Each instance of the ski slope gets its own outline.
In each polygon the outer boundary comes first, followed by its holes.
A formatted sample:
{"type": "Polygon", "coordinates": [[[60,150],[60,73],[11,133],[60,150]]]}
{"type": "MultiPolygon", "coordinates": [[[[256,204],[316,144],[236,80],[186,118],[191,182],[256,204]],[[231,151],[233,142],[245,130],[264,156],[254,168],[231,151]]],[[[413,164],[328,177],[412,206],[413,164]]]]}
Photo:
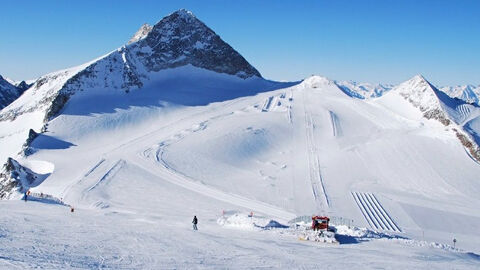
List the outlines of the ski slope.
{"type": "Polygon", "coordinates": [[[52,164],[49,177],[30,191],[49,195],[75,208],[74,214],[61,204],[14,201],[0,201],[5,210],[0,215],[0,266],[6,268],[57,267],[78,268],[307,268],[320,265],[332,268],[362,267],[366,264],[373,268],[442,268],[454,265],[460,269],[475,269],[479,264],[478,250],[480,221],[477,177],[480,167],[468,155],[453,133],[437,121],[424,119],[418,109],[392,90],[383,97],[366,101],[351,98],[326,78],[315,76],[296,84],[277,84],[260,80],[247,81],[198,69],[194,79],[188,78],[189,68],[163,71],[184,78],[172,84],[167,75],[159,73],[155,83],[127,97],[136,101],[129,107],[124,95],[81,95],[72,97],[61,115],[49,122],[48,131],[42,135],[55,138],[56,144],[36,145],[38,151],[23,160],[25,165],[31,160],[52,164]],[[362,236],[350,231],[343,241],[348,244],[333,247],[298,241],[297,237],[278,230],[238,230],[221,226],[216,222],[222,213],[252,212],[266,220],[271,219],[283,224],[300,215],[324,214],[353,220],[355,226],[369,228],[362,236]],[[192,215],[199,217],[199,232],[190,230],[192,215]],[[235,91],[246,88],[252,89],[241,95],[224,94],[225,89],[235,91]],[[175,93],[170,89],[189,89],[189,95],[175,93]],[[454,236],[458,241],[456,250],[449,246],[454,236]],[[186,98],[180,105],[177,97],[168,99],[169,94],[186,98]],[[103,112],[93,105],[106,102],[103,112]],[[212,88],[210,83],[216,80],[223,84],[212,88]],[[217,97],[210,103],[207,96],[217,97]]]}

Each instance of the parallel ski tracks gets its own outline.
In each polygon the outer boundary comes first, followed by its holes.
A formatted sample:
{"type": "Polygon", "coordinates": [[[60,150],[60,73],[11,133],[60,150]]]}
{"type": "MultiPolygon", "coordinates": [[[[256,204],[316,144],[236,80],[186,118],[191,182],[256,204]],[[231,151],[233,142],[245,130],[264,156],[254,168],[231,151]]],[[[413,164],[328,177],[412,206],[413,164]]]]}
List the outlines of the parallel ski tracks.
{"type": "Polygon", "coordinates": [[[313,195],[319,211],[326,211],[330,206],[330,202],[324,185],[318,153],[318,150],[315,143],[314,130],[313,120],[311,113],[307,109],[307,107],[304,102],[305,119],[305,123],[306,133],[308,158],[309,172],[313,195]]]}
{"type": "Polygon", "coordinates": [[[360,209],[368,224],[374,229],[391,231],[396,232],[402,232],[401,230],[386,211],[377,199],[375,195],[371,193],[352,192],[352,195],[356,203],[360,209]]]}

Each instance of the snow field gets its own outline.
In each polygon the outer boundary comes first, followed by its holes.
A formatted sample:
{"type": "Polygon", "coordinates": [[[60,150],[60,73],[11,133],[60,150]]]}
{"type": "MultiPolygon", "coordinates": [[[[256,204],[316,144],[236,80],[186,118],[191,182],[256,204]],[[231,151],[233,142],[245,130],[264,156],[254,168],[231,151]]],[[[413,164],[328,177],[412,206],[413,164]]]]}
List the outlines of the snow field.
{"type": "MultiPolygon", "coordinates": [[[[480,204],[475,195],[480,186],[473,180],[480,170],[469,158],[454,137],[437,135],[442,126],[431,120],[418,123],[417,112],[400,95],[366,102],[351,99],[334,85],[320,78],[314,78],[298,86],[212,102],[192,106],[174,104],[178,95],[163,103],[144,102],[156,93],[146,88],[147,94],[137,93],[138,106],[124,107],[120,97],[112,98],[111,110],[100,112],[81,105],[100,96],[72,99],[61,116],[52,121],[46,134],[75,145],[64,149],[41,149],[26,160],[39,160],[54,164],[54,169],[44,183],[32,190],[60,198],[77,209],[72,216],[64,206],[34,202],[1,202],[9,211],[0,213],[3,232],[0,242],[16,244],[0,245],[0,266],[58,268],[60,264],[70,268],[253,268],[308,268],[314,266],[337,268],[357,267],[428,268],[454,265],[461,269],[474,269],[479,264],[477,256],[447,247],[451,232],[457,233],[463,250],[476,250],[475,226],[480,223],[475,212],[480,204]],[[256,230],[255,224],[263,228],[272,220],[283,224],[297,216],[322,213],[353,219],[356,227],[338,228],[342,245],[331,248],[298,240],[298,233],[288,229],[256,230]],[[358,228],[370,226],[352,196],[357,190],[367,190],[372,196],[358,193],[372,217],[372,226],[385,234],[358,228]],[[263,112],[258,105],[271,97],[278,97],[282,106],[263,112]],[[435,226],[429,221],[460,211],[463,216],[435,226]],[[420,244],[418,232],[423,230],[434,245],[420,244]],[[191,232],[192,215],[199,217],[199,232],[191,232]],[[238,213],[219,220],[222,210],[238,213]],[[41,226],[31,229],[25,219],[41,226]],[[398,233],[401,227],[401,238],[386,232],[398,233]],[[254,218],[248,219],[249,211],[254,211],[254,218]],[[76,243],[68,246],[61,244],[67,241],[76,243]],[[455,229],[454,223],[465,225],[455,229]],[[445,213],[434,212],[444,208],[445,213]]],[[[198,102],[193,97],[199,95],[207,100],[219,89],[203,94],[202,85],[184,81],[184,87],[195,93],[186,103],[198,102]]],[[[232,84],[231,91],[244,87],[232,84]]],[[[168,96],[168,90],[158,95],[168,96]]],[[[162,89],[169,89],[166,81],[162,89]]]]}
{"type": "MultiPolygon", "coordinates": [[[[225,268],[234,269],[257,268],[298,268],[325,267],[334,268],[357,267],[373,267],[410,268],[414,267],[422,269],[441,268],[447,263],[455,265],[457,269],[474,269],[478,263],[475,255],[409,241],[384,238],[379,239],[359,229],[353,229],[351,235],[358,234],[357,244],[331,245],[299,240],[296,235],[289,234],[287,229],[261,230],[234,230],[221,227],[216,222],[220,212],[216,216],[205,213],[199,214],[199,231],[192,231],[190,222],[193,216],[181,210],[175,216],[175,212],[163,207],[155,212],[136,213],[116,210],[77,210],[73,213],[60,206],[30,202],[12,201],[8,202],[2,201],[0,205],[7,207],[10,211],[0,213],[0,268],[11,269],[45,268],[82,269],[102,268],[131,269],[184,268],[202,269],[225,268]],[[344,261],[345,255],[350,259],[344,261]]],[[[184,202],[187,206],[201,197],[186,197],[184,202]]],[[[166,198],[175,198],[165,193],[166,198]]]]}

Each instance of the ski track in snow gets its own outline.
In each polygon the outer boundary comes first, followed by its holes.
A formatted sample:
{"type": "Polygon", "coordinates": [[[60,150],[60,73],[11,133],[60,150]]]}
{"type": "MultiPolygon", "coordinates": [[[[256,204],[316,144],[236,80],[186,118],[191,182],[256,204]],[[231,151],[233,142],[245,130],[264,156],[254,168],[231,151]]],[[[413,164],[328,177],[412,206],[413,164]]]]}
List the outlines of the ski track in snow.
{"type": "MultiPolygon", "coordinates": [[[[261,213],[281,219],[283,221],[287,221],[296,217],[296,215],[266,203],[250,199],[234,194],[222,191],[202,184],[168,167],[164,167],[161,161],[162,167],[154,167],[156,175],[169,182],[187,189],[218,200],[222,201],[261,213]]],[[[138,166],[147,170],[148,168],[143,165],[144,161],[137,160],[133,162],[138,166]]]]}
{"type": "MultiPolygon", "coordinates": [[[[203,195],[249,209],[272,216],[279,218],[285,221],[291,220],[296,217],[296,215],[287,211],[285,211],[277,207],[258,201],[250,199],[237,195],[229,193],[204,185],[177,171],[170,166],[163,156],[166,148],[170,145],[178,142],[189,135],[206,129],[210,120],[214,119],[219,119],[231,115],[231,113],[225,113],[208,118],[210,119],[206,120],[194,125],[190,128],[181,131],[171,136],[157,145],[157,149],[155,155],[155,162],[161,165],[161,167],[155,166],[157,175],[163,176],[163,179],[187,189],[194,191],[203,195]]],[[[144,150],[136,157],[149,158],[152,151],[150,147],[149,149],[144,150]]],[[[140,167],[144,167],[140,161],[137,160],[133,162],[140,167]]]]}
{"type": "Polygon", "coordinates": [[[329,112],[331,123],[333,135],[335,137],[341,136],[342,134],[342,132],[339,123],[338,118],[334,112],[330,111],[329,112]]]}
{"type": "Polygon", "coordinates": [[[289,92],[289,96],[288,100],[289,104],[287,106],[287,118],[289,123],[292,124],[293,124],[292,107],[293,96],[293,92],[291,89],[289,92]]]}
{"type": "MultiPolygon", "coordinates": [[[[84,174],[76,181],[75,181],[64,189],[60,194],[61,197],[65,197],[65,195],[68,195],[72,188],[79,187],[85,180],[86,179],[101,166],[106,160],[107,159],[103,158],[94,165],[84,174]]],[[[86,191],[82,190],[82,194],[86,191]]]]}
{"type": "Polygon", "coordinates": [[[97,187],[97,186],[106,181],[112,178],[121,168],[125,166],[126,163],[125,160],[120,159],[122,160],[119,160],[102,176],[94,185],[90,187],[87,191],[91,191],[97,187]]]}
{"type": "Polygon", "coordinates": [[[105,159],[104,158],[102,159],[88,171],[86,171],[88,172],[84,174],[84,177],[87,177],[94,171],[104,162],[105,162],[105,159]]]}
{"type": "Polygon", "coordinates": [[[396,224],[380,203],[374,194],[368,193],[352,192],[352,195],[356,203],[360,209],[368,224],[374,229],[380,230],[384,230],[396,232],[403,232],[396,224]]]}
{"type": "Polygon", "coordinates": [[[293,124],[292,111],[292,106],[290,105],[288,105],[287,110],[287,119],[290,124],[293,124]]]}
{"type": "Polygon", "coordinates": [[[318,211],[325,211],[329,208],[330,204],[328,196],[326,192],[321,171],[321,166],[319,161],[318,152],[315,142],[314,132],[314,128],[312,116],[304,102],[305,117],[306,139],[307,143],[308,161],[309,172],[313,195],[317,205],[318,211]]]}
{"type": "MultiPolygon", "coordinates": [[[[180,121],[185,120],[193,116],[197,119],[208,113],[212,113],[218,110],[224,111],[232,105],[246,99],[244,98],[239,98],[212,110],[198,114],[194,114],[169,124],[151,132],[133,139],[107,152],[103,153],[104,158],[91,168],[85,175],[90,176],[90,174],[106,163],[105,160],[115,158],[119,153],[122,158],[115,163],[96,183],[89,187],[86,187],[82,193],[83,200],[87,192],[95,189],[103,182],[114,176],[127,162],[135,165],[147,171],[153,170],[161,179],[179,186],[206,196],[251,210],[281,219],[285,222],[294,218],[296,215],[266,203],[242,197],[238,195],[225,192],[202,184],[184,175],[180,172],[174,170],[162,157],[166,147],[181,140],[186,136],[193,133],[198,132],[207,128],[209,121],[229,116],[234,112],[223,113],[217,114],[210,117],[205,120],[193,125],[189,128],[179,131],[168,137],[156,145],[157,149],[145,148],[139,153],[135,145],[143,140],[150,138],[154,138],[157,133],[173,127],[180,121]],[[155,162],[154,166],[144,166],[147,161],[152,158],[152,153],[156,153],[150,162],[155,162]],[[132,153],[137,151],[137,155],[132,153]]],[[[87,177],[83,177],[79,182],[83,182],[87,177]]]]}

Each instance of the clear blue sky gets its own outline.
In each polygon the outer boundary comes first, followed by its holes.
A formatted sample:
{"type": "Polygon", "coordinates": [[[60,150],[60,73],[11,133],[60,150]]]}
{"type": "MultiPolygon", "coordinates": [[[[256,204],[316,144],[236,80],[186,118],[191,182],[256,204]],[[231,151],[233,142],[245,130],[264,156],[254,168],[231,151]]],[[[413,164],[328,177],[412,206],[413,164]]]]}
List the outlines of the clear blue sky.
{"type": "Polygon", "coordinates": [[[314,73],[340,80],[348,79],[365,82],[398,83],[420,73],[436,85],[480,84],[480,0],[424,0],[292,1],[256,1],[252,0],[232,1],[174,1],[80,0],[76,1],[58,0],[3,0],[1,4],[0,29],[0,74],[17,80],[34,78],[49,72],[81,64],[104,54],[126,43],[134,32],[144,23],[154,24],[169,13],[181,8],[190,10],[239,52],[267,78],[279,80],[299,80],[314,73]]]}

